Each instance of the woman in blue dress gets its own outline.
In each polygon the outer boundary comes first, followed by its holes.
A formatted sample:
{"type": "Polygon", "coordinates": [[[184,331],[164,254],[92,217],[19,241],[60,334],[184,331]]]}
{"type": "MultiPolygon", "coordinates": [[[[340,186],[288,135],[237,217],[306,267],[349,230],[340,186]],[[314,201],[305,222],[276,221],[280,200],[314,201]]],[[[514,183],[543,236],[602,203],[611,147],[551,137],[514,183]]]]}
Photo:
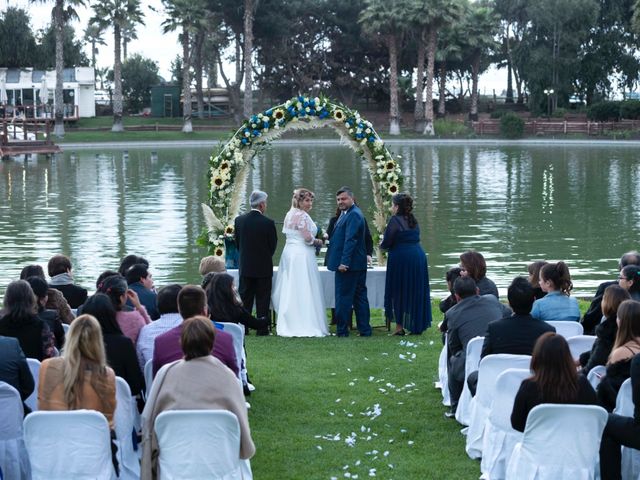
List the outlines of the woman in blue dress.
{"type": "Polygon", "coordinates": [[[392,216],[387,225],[380,248],[388,250],[388,257],[385,287],[385,315],[388,327],[391,321],[395,321],[396,329],[393,335],[404,335],[406,330],[413,334],[420,334],[430,326],[432,320],[430,304],[430,295],[427,257],[420,244],[420,230],[413,212],[413,200],[408,194],[400,193],[392,196],[392,216]]]}

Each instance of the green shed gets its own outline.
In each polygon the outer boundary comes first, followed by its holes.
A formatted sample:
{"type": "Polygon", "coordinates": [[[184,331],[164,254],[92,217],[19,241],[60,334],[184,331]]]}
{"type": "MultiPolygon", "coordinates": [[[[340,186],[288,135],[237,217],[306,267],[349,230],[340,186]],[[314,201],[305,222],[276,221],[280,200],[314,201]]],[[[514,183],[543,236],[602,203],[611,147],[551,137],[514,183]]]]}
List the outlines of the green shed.
{"type": "Polygon", "coordinates": [[[151,87],[151,115],[154,117],[181,117],[182,115],[180,101],[181,87],[177,85],[157,85],[151,87]]]}

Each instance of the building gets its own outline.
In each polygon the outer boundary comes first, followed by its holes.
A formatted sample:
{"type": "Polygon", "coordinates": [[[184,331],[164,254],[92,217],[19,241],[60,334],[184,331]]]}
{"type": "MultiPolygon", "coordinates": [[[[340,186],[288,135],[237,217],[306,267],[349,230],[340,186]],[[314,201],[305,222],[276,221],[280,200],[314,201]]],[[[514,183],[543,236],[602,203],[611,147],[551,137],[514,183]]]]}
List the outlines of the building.
{"type": "MultiPolygon", "coordinates": [[[[181,87],[177,85],[158,85],[151,87],[151,115],[154,117],[181,117],[184,100],[181,87]]],[[[208,118],[229,115],[229,99],[227,90],[224,88],[203,88],[203,111],[200,115],[197,110],[197,101],[196,90],[192,88],[192,114],[194,118],[208,118]]]]}

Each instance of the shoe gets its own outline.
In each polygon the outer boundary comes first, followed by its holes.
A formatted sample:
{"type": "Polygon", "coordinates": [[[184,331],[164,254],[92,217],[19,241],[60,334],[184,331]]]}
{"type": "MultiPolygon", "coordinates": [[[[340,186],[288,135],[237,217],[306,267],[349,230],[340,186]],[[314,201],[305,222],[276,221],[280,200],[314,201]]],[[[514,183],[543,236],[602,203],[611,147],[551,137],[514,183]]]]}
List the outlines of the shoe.
{"type": "Polygon", "coordinates": [[[455,412],[451,411],[452,410],[448,410],[444,412],[444,413],[445,418],[455,418],[455,412]]]}
{"type": "Polygon", "coordinates": [[[371,337],[372,335],[371,333],[365,334],[359,332],[358,331],[357,336],[362,337],[371,337]]]}
{"type": "Polygon", "coordinates": [[[405,336],[405,331],[403,330],[396,330],[395,332],[390,335],[392,336],[405,336]]]}
{"type": "Polygon", "coordinates": [[[250,396],[251,394],[251,390],[248,386],[247,384],[243,384],[243,392],[245,396],[250,396]]]}
{"type": "Polygon", "coordinates": [[[268,328],[266,329],[257,330],[256,333],[257,336],[267,336],[270,334],[268,328]]]}
{"type": "Polygon", "coordinates": [[[251,383],[247,383],[248,390],[251,392],[255,391],[256,387],[252,384],[251,383]]]}

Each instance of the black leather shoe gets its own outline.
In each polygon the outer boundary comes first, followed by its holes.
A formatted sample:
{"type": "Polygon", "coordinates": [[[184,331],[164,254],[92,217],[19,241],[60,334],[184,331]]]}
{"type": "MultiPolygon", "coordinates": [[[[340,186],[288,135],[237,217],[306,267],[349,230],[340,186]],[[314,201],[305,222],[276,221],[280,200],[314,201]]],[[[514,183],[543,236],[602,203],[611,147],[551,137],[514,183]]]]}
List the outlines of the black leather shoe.
{"type": "Polygon", "coordinates": [[[261,329],[256,331],[256,335],[259,336],[267,336],[269,335],[269,331],[268,328],[264,328],[266,329],[261,329]]]}

